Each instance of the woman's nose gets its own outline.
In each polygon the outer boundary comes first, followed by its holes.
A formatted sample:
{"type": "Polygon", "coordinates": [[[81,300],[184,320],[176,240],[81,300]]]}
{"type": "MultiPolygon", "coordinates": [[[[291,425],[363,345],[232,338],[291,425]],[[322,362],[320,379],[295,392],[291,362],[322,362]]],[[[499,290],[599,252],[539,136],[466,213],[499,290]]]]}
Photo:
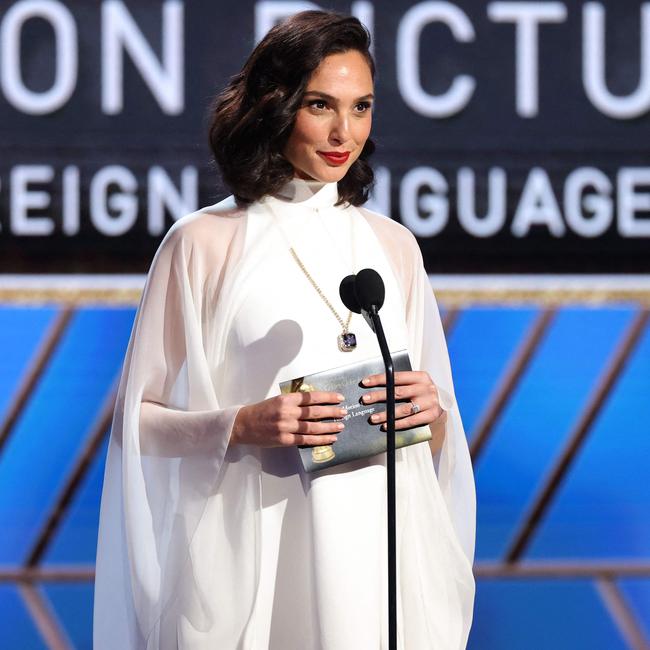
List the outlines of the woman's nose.
{"type": "Polygon", "coordinates": [[[345,142],[350,139],[349,120],[348,115],[337,115],[333,121],[330,133],[330,140],[340,143],[345,142]]]}

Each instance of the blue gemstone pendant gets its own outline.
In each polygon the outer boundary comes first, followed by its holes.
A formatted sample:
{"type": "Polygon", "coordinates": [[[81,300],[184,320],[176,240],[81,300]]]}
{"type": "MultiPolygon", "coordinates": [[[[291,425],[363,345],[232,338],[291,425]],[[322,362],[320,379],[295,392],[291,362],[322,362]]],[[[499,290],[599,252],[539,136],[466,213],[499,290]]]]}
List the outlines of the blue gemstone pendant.
{"type": "Polygon", "coordinates": [[[339,350],[346,352],[351,351],[355,349],[357,345],[356,337],[354,333],[348,332],[344,332],[339,335],[337,340],[338,344],[339,350]]]}

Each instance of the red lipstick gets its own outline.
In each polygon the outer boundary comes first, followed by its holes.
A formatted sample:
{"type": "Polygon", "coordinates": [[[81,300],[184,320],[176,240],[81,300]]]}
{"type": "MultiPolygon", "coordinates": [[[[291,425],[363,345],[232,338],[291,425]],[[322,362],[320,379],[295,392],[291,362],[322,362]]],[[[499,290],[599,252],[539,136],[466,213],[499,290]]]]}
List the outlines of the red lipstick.
{"type": "Polygon", "coordinates": [[[328,152],[318,151],[317,153],[326,160],[330,163],[336,165],[341,165],[345,163],[349,159],[350,152],[328,152]]]}

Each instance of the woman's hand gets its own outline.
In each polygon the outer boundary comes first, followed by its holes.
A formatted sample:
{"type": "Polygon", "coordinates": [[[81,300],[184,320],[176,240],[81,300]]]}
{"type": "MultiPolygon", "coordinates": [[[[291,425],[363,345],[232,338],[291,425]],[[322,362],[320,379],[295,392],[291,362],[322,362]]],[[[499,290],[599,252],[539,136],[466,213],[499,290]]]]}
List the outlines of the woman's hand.
{"type": "Polygon", "coordinates": [[[343,422],[322,422],[314,421],[326,418],[340,418],[346,415],[347,411],[339,406],[345,397],[337,393],[319,391],[282,394],[257,403],[241,407],[235,419],[231,435],[230,444],[253,444],[265,447],[308,445],[327,445],[337,441],[337,435],[344,427],[343,422]]]}
{"type": "MultiPolygon", "coordinates": [[[[395,405],[395,429],[399,430],[434,423],[443,415],[444,411],[440,404],[438,390],[428,373],[421,371],[403,371],[394,373],[395,385],[395,396],[396,400],[406,399],[410,402],[395,405]],[[415,404],[419,409],[414,409],[415,404]]],[[[386,388],[369,392],[362,397],[363,404],[373,404],[379,402],[386,402],[386,388]]],[[[367,388],[386,385],[386,374],[377,374],[368,376],[362,380],[362,385],[367,388]]],[[[385,423],[388,414],[384,411],[372,415],[370,419],[372,423],[376,424],[385,423]]],[[[381,428],[385,430],[385,424],[381,428]]]]}

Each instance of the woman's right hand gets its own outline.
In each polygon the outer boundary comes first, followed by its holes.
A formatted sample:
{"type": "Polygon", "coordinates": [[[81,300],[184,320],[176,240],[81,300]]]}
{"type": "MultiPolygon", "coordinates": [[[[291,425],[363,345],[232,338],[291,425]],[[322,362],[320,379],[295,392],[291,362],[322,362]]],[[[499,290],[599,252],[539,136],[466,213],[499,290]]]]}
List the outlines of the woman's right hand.
{"type": "Polygon", "coordinates": [[[345,397],[335,392],[312,391],[282,394],[257,403],[241,407],[235,419],[229,444],[253,444],[264,447],[307,445],[328,445],[336,441],[337,435],[344,427],[343,422],[318,422],[324,418],[343,418],[348,412],[339,405],[345,397]]]}

